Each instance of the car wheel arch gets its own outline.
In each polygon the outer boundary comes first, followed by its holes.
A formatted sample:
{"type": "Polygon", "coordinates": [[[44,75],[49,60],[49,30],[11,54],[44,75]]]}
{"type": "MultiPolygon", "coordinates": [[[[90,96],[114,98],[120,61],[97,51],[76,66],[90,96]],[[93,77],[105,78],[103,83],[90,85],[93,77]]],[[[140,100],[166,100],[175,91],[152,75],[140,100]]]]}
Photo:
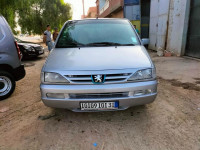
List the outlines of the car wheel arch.
{"type": "Polygon", "coordinates": [[[0,71],[6,71],[13,75],[14,77],[13,69],[14,71],[13,67],[9,66],[11,65],[5,64],[0,64],[0,71]]]}

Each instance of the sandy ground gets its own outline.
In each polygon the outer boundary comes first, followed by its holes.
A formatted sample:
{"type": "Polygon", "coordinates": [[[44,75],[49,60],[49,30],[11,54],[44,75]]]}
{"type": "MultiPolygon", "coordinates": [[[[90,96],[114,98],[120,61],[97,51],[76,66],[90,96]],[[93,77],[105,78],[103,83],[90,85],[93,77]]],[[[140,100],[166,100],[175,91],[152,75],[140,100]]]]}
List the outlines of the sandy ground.
{"type": "MultiPolygon", "coordinates": [[[[22,80],[17,83],[17,87],[13,95],[6,100],[0,102],[0,130],[0,149],[5,150],[60,150],[133,150],[200,150],[200,92],[198,88],[192,88],[196,84],[189,85],[185,85],[181,82],[177,80],[165,79],[163,76],[159,77],[158,96],[154,103],[144,106],[134,107],[124,111],[112,112],[88,113],[75,113],[67,110],[47,108],[41,101],[39,85],[40,83],[40,72],[46,57],[44,56],[35,60],[25,61],[27,76],[22,80]]],[[[162,62],[152,54],[153,59],[158,67],[157,70],[162,71],[162,62]]],[[[159,75],[163,73],[158,72],[159,75]]]]}

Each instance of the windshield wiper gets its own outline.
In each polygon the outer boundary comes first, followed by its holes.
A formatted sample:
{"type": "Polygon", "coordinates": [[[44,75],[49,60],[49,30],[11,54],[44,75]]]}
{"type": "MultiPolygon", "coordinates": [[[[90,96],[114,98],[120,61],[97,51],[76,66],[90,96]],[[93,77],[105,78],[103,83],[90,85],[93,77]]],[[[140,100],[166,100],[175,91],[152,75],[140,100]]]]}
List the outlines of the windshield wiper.
{"type": "Polygon", "coordinates": [[[135,46],[135,44],[121,44],[121,46],[135,46]]]}
{"type": "Polygon", "coordinates": [[[72,42],[74,41],[71,42],[67,44],[65,44],[58,46],[56,47],[58,48],[62,48],[75,47],[82,47],[86,45],[76,42],[72,42]]]}
{"type": "Polygon", "coordinates": [[[94,43],[90,43],[86,45],[88,46],[134,46],[134,44],[123,44],[112,42],[98,42],[94,43]]]}
{"type": "Polygon", "coordinates": [[[86,45],[76,42],[71,42],[67,45],[77,46],[78,47],[84,46],[86,45]]]}
{"type": "Polygon", "coordinates": [[[122,44],[111,42],[95,42],[97,43],[92,43],[86,44],[89,46],[113,46],[120,45],[122,44]]]}
{"type": "Polygon", "coordinates": [[[67,43],[69,44],[65,44],[58,46],[57,47],[57,48],[61,48],[74,47],[80,47],[95,46],[135,46],[135,44],[130,44],[132,43],[127,44],[123,44],[112,42],[98,42],[94,43],[84,44],[72,41],[73,42],[67,43]]]}

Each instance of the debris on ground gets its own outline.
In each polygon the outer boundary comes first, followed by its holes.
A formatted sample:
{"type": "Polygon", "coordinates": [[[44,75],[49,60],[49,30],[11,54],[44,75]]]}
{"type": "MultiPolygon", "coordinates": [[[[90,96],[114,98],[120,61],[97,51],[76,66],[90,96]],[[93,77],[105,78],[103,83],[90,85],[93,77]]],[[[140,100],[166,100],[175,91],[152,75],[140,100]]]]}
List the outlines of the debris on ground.
{"type": "Polygon", "coordinates": [[[163,48],[159,47],[157,50],[157,55],[160,57],[164,56],[164,52],[163,48]]]}
{"type": "Polygon", "coordinates": [[[51,118],[57,116],[55,113],[53,114],[42,116],[38,116],[38,119],[41,120],[46,120],[51,118]]]}
{"type": "Polygon", "coordinates": [[[0,109],[0,113],[3,113],[8,111],[9,109],[9,107],[3,107],[1,108],[0,109]]]}
{"type": "Polygon", "coordinates": [[[133,116],[133,112],[131,112],[131,116],[133,116]]]}
{"type": "Polygon", "coordinates": [[[110,117],[108,120],[107,118],[107,121],[111,121],[110,117]]]}
{"type": "Polygon", "coordinates": [[[172,52],[170,51],[165,50],[164,52],[164,56],[167,57],[171,57],[172,56],[172,52]]]}
{"type": "Polygon", "coordinates": [[[200,81],[197,81],[194,83],[199,84],[200,84],[200,81]]]}
{"type": "Polygon", "coordinates": [[[183,83],[179,81],[176,79],[163,79],[162,77],[158,77],[158,79],[163,80],[170,82],[172,86],[181,87],[184,89],[192,90],[196,91],[200,91],[200,86],[197,85],[193,83],[188,83],[190,82],[183,83]]]}
{"type": "Polygon", "coordinates": [[[200,78],[193,78],[197,81],[194,83],[199,84],[200,84],[200,78]]]}

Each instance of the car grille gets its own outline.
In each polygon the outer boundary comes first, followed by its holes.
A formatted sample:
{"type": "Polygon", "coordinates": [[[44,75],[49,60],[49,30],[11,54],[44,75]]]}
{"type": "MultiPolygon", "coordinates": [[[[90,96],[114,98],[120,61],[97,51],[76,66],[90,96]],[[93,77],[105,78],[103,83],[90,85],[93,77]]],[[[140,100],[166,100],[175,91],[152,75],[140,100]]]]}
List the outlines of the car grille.
{"type": "Polygon", "coordinates": [[[69,94],[69,98],[72,99],[94,99],[109,98],[119,98],[128,97],[128,94],[130,93],[126,92],[116,92],[114,93],[92,93],[88,94],[90,93],[86,94],[69,94]]]}
{"type": "MultiPolygon", "coordinates": [[[[127,80],[130,76],[133,73],[121,73],[119,74],[104,74],[106,75],[105,82],[103,83],[107,84],[118,83],[127,81],[127,80]]],[[[66,75],[67,79],[71,82],[69,83],[76,84],[93,84],[92,81],[91,75],[66,75]]]]}

